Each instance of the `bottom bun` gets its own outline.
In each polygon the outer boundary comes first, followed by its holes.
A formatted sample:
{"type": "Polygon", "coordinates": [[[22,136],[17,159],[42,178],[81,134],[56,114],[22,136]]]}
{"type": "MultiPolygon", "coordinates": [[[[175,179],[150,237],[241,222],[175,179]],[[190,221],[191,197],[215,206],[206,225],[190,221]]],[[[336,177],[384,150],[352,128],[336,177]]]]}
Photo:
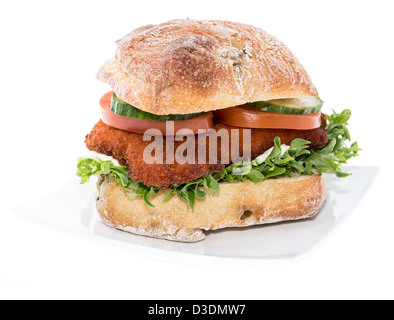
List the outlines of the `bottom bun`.
{"type": "Polygon", "coordinates": [[[315,216],[322,206],[326,197],[326,182],[323,175],[317,174],[313,175],[296,175],[291,178],[287,177],[272,178],[256,184],[251,182],[233,183],[220,183],[220,195],[213,192],[204,199],[196,199],[194,211],[183,201],[176,196],[164,201],[163,196],[168,193],[169,189],[164,188],[150,199],[155,208],[147,206],[142,197],[130,197],[114,178],[110,175],[100,175],[98,182],[98,191],[97,208],[101,218],[106,224],[112,227],[135,234],[164,239],[185,242],[195,242],[205,239],[204,230],[213,230],[230,227],[244,227],[248,226],[309,218],[315,216]]]}

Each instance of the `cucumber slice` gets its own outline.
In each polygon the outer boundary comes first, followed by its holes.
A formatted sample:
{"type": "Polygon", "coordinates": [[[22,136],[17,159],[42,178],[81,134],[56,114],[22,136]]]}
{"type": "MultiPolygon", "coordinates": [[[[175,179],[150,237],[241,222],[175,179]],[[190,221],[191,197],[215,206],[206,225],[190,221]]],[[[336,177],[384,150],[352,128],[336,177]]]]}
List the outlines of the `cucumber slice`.
{"type": "Polygon", "coordinates": [[[173,115],[157,115],[147,112],[141,110],[123,101],[117,97],[115,93],[113,93],[111,101],[111,108],[110,110],[114,113],[118,115],[127,117],[131,118],[148,120],[159,121],[173,121],[186,120],[194,118],[204,114],[204,112],[200,113],[173,115]]]}
{"type": "Polygon", "coordinates": [[[324,102],[318,97],[305,97],[301,98],[280,99],[265,101],[261,101],[250,103],[248,105],[255,108],[265,111],[286,114],[302,115],[320,112],[324,102]]]}

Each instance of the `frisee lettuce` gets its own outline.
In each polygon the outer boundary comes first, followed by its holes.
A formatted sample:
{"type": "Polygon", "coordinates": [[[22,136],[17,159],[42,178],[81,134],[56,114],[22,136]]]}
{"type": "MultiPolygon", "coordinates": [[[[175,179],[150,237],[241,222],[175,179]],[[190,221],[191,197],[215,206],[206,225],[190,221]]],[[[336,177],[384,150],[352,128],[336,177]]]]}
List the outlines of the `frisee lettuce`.
{"type": "MultiPolygon", "coordinates": [[[[196,180],[181,184],[172,184],[163,199],[167,200],[176,195],[194,209],[196,199],[202,199],[212,192],[220,193],[220,182],[226,182],[230,183],[250,181],[256,183],[274,177],[284,175],[291,177],[294,172],[311,175],[315,169],[320,173],[334,174],[338,177],[345,177],[350,174],[342,172],[341,165],[346,164],[349,159],[358,155],[361,150],[355,141],[349,148],[346,144],[351,139],[347,126],[352,112],[347,109],[340,113],[335,113],[327,116],[328,122],[326,129],[329,139],[327,144],[322,149],[309,149],[310,142],[303,139],[294,139],[290,146],[282,147],[280,137],[274,138],[274,146],[269,155],[264,157],[264,161],[246,161],[230,165],[221,172],[208,174],[196,180]]],[[[77,174],[81,179],[81,184],[88,182],[90,177],[102,174],[110,174],[120,183],[130,197],[141,196],[149,207],[154,207],[150,201],[151,197],[159,192],[163,188],[147,186],[130,178],[126,167],[113,165],[112,161],[104,161],[100,159],[84,158],[79,160],[77,174]]]]}

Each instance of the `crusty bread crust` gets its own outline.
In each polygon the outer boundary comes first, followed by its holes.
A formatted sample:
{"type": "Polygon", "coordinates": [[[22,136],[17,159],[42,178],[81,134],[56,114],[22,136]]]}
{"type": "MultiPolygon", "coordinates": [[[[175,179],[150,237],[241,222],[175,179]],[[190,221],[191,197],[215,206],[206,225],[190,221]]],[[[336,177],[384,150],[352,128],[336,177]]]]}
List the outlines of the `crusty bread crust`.
{"type": "Polygon", "coordinates": [[[306,96],[318,96],[318,92],[302,65],[284,44],[261,29],[249,25],[225,21],[199,21],[187,19],[170,21],[159,25],[149,25],[135,30],[118,41],[116,56],[105,63],[99,71],[97,77],[110,85],[120,98],[142,110],[157,114],[184,114],[221,109],[250,102],[283,98],[294,98],[306,96]]]}
{"type": "Polygon", "coordinates": [[[326,197],[326,182],[323,175],[316,174],[314,175],[297,175],[291,178],[283,177],[271,179],[255,184],[251,182],[235,183],[221,183],[220,194],[213,193],[204,199],[197,199],[194,211],[176,196],[168,200],[163,200],[163,196],[170,190],[164,188],[157,194],[151,198],[155,208],[148,207],[141,197],[129,197],[111,175],[100,175],[98,182],[98,193],[97,208],[101,218],[108,225],[115,228],[136,234],[152,237],[184,242],[195,242],[205,239],[204,230],[212,230],[230,227],[244,227],[254,225],[309,218],[315,216],[322,206],[326,197]]]}

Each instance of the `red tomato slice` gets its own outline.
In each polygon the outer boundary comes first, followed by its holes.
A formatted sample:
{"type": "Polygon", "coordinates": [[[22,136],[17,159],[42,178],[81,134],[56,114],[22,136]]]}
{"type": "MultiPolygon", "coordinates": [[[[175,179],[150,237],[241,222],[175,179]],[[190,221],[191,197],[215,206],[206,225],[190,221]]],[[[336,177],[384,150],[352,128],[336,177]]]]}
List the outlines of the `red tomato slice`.
{"type": "Polygon", "coordinates": [[[305,115],[292,115],[284,114],[262,111],[252,107],[243,105],[215,111],[214,116],[215,121],[236,127],[253,128],[282,129],[307,130],[321,127],[321,112],[305,115]]]}
{"type": "Polygon", "coordinates": [[[199,129],[209,130],[214,128],[212,112],[209,112],[195,118],[177,121],[169,121],[174,124],[173,131],[170,127],[167,127],[167,121],[157,121],[131,118],[117,115],[110,110],[111,103],[111,99],[113,91],[112,91],[105,94],[100,101],[102,120],[105,124],[118,129],[131,132],[143,134],[150,129],[155,129],[159,130],[165,136],[167,129],[171,129],[168,134],[173,135],[178,134],[176,133],[182,134],[182,129],[186,129],[190,130],[195,134],[197,134],[199,129]]]}

